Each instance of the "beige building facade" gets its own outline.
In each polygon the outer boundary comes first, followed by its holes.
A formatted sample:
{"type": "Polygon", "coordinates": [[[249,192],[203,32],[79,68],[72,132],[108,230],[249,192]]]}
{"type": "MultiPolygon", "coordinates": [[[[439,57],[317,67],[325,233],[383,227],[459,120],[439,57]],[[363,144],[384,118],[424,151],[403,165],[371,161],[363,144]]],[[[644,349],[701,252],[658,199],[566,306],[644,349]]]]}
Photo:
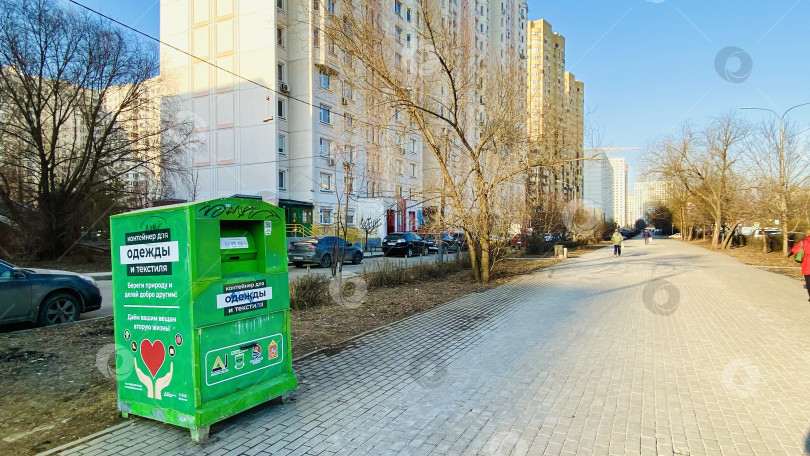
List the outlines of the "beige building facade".
{"type": "Polygon", "coordinates": [[[551,25],[544,19],[528,22],[529,31],[527,35],[527,104],[528,110],[527,131],[530,143],[530,149],[555,162],[553,166],[533,168],[528,175],[527,193],[533,207],[540,207],[549,201],[566,201],[583,197],[584,121],[584,84],[576,79],[572,73],[565,71],[565,38],[552,30],[551,25]]]}

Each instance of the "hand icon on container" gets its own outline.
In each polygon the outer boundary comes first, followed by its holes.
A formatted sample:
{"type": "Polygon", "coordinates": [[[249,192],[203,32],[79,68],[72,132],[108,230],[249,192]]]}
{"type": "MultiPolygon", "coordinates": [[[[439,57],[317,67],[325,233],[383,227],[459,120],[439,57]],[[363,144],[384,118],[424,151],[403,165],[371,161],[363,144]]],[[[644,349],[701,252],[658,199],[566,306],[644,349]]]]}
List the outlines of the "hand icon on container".
{"type": "Polygon", "coordinates": [[[170,365],[170,368],[168,373],[162,377],[154,381],[154,387],[151,377],[143,372],[137,365],[137,360],[134,360],[136,374],[141,383],[145,385],[147,392],[147,397],[159,400],[162,399],[162,392],[165,387],[168,386],[171,381],[173,373],[173,361],[170,365]]]}

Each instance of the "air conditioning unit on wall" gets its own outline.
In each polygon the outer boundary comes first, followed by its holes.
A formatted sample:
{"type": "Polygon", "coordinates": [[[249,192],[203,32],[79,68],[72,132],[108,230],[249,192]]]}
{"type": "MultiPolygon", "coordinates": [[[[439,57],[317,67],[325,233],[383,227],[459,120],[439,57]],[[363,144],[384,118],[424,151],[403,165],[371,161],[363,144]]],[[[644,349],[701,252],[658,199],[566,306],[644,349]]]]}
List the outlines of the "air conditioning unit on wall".
{"type": "Polygon", "coordinates": [[[289,92],[289,88],[287,84],[280,81],[279,86],[280,91],[285,92],[289,92]]]}

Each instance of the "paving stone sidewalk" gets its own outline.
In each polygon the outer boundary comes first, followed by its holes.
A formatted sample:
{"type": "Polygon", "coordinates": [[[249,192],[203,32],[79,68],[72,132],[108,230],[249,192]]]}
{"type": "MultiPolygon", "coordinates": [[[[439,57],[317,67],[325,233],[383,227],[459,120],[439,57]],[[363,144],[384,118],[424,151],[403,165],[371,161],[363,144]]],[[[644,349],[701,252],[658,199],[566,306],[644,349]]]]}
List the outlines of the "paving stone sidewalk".
{"type": "Polygon", "coordinates": [[[727,256],[671,240],[657,240],[651,245],[629,240],[620,259],[612,256],[612,249],[602,249],[483,293],[476,293],[358,339],[340,352],[317,355],[294,364],[301,385],[288,405],[264,405],[214,426],[208,444],[192,445],[187,430],[135,418],[130,425],[75,446],[61,454],[331,455],[365,454],[514,455],[802,455],[810,423],[810,305],[799,281],[741,264],[727,256]]]}

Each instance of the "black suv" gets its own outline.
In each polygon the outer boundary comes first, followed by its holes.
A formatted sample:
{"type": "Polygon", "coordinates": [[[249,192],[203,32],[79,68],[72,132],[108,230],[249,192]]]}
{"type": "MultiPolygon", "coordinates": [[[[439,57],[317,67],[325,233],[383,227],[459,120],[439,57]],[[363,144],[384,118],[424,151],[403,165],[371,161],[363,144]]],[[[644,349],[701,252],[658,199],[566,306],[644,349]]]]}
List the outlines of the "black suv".
{"type": "Polygon", "coordinates": [[[427,255],[428,252],[427,243],[422,237],[415,233],[411,232],[395,232],[387,235],[382,242],[382,249],[384,256],[389,256],[393,254],[401,254],[407,257],[411,257],[415,255],[427,255]]]}

